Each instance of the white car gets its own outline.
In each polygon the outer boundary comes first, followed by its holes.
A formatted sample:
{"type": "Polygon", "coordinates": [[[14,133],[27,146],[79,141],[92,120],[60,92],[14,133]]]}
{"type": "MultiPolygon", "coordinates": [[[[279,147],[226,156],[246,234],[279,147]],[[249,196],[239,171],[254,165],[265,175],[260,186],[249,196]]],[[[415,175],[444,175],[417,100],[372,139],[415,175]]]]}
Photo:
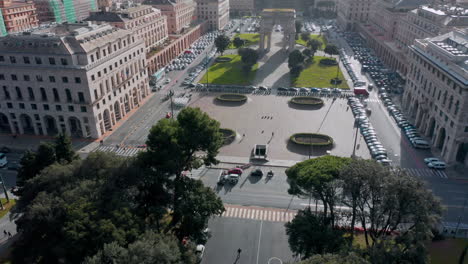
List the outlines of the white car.
{"type": "Polygon", "coordinates": [[[430,158],[425,158],[424,161],[427,165],[428,164],[434,162],[438,162],[442,161],[437,158],[433,157],[428,157],[430,158]]]}
{"type": "Polygon", "coordinates": [[[201,245],[197,245],[196,248],[195,252],[197,259],[198,262],[202,262],[201,261],[204,255],[205,250],[205,246],[200,244],[201,245]]]}
{"type": "Polygon", "coordinates": [[[441,170],[446,168],[446,166],[445,162],[439,161],[433,161],[435,162],[431,162],[427,164],[429,168],[437,169],[441,169],[441,170]]]}

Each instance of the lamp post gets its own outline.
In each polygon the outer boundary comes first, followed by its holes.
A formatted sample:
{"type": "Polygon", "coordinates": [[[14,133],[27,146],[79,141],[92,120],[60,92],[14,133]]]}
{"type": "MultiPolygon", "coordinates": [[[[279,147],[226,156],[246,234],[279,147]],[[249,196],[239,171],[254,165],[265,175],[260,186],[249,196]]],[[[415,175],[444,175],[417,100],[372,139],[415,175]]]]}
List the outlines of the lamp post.
{"type": "Polygon", "coordinates": [[[169,93],[170,98],[171,102],[171,117],[174,118],[173,104],[173,100],[172,98],[174,94],[173,90],[170,90],[169,93]]]}
{"type": "Polygon", "coordinates": [[[206,65],[206,87],[208,90],[209,80],[208,82],[209,78],[209,72],[208,68],[209,70],[208,56],[208,52],[207,50],[205,60],[207,64],[206,65]]]}

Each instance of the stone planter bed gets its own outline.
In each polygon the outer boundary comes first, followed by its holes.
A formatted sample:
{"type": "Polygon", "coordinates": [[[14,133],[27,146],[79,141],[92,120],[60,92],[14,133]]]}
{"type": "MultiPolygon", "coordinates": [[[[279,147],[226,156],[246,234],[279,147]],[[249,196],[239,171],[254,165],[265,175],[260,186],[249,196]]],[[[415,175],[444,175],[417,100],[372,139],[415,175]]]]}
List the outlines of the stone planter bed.
{"type": "Polygon", "coordinates": [[[233,142],[236,136],[236,132],[233,130],[226,128],[220,128],[219,130],[223,135],[224,144],[226,145],[231,143],[233,142]]]}
{"type": "Polygon", "coordinates": [[[290,139],[293,142],[300,145],[313,146],[329,146],[333,145],[333,140],[330,136],[322,134],[312,133],[296,133],[291,136],[290,139]]]}
{"type": "Polygon", "coordinates": [[[215,98],[220,101],[231,102],[243,102],[247,100],[247,96],[240,94],[222,94],[220,95],[219,96],[215,98]]]}
{"type": "Polygon", "coordinates": [[[301,96],[299,97],[294,97],[289,101],[292,103],[300,105],[321,106],[324,104],[324,103],[322,99],[314,97],[306,96],[301,96]]]}

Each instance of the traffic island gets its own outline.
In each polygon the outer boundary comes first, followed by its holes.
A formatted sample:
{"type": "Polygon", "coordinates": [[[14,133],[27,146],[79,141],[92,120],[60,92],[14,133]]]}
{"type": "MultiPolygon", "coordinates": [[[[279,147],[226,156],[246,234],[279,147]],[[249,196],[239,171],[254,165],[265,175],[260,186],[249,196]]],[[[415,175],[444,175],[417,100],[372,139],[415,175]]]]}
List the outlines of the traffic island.
{"type": "Polygon", "coordinates": [[[217,95],[216,100],[223,102],[243,102],[247,101],[247,96],[240,94],[222,94],[218,96],[217,95]]]}
{"type": "Polygon", "coordinates": [[[298,97],[294,97],[289,101],[292,105],[293,104],[304,106],[316,106],[320,107],[324,105],[324,101],[321,99],[316,97],[306,96],[300,96],[298,97]]]}
{"type": "Polygon", "coordinates": [[[220,128],[219,130],[222,134],[223,140],[223,144],[226,145],[230,144],[234,141],[236,136],[236,132],[234,130],[226,128],[220,128]]]}
{"type": "Polygon", "coordinates": [[[333,145],[333,138],[327,135],[315,133],[295,133],[297,134],[293,134],[290,138],[290,142],[291,141],[296,144],[306,146],[328,147],[334,146],[333,145]]]}

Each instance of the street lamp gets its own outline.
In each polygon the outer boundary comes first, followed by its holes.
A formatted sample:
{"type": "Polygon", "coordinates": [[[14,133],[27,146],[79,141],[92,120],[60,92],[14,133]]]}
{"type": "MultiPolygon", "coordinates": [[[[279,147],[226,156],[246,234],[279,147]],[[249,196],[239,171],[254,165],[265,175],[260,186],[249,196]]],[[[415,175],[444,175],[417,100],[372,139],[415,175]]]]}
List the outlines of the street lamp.
{"type": "Polygon", "coordinates": [[[170,90],[169,93],[170,98],[171,102],[171,117],[174,118],[173,104],[173,100],[172,98],[174,94],[173,90],[170,90]]]}

